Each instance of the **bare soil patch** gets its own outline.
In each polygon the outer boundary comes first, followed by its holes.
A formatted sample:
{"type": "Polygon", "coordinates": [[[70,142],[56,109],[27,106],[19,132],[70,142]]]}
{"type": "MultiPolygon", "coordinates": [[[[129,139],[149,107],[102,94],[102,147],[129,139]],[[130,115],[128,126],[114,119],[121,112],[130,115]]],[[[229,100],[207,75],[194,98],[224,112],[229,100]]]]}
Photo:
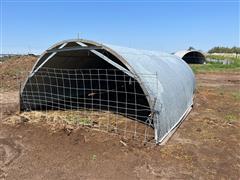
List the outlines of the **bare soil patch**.
{"type": "Polygon", "coordinates": [[[239,87],[240,83],[240,76],[239,72],[217,72],[215,73],[204,73],[198,74],[197,78],[199,87],[200,86],[214,86],[212,87],[221,86],[234,86],[239,87]]]}
{"type": "MultiPolygon", "coordinates": [[[[196,96],[193,110],[165,146],[156,146],[152,144],[144,144],[137,141],[123,139],[121,135],[117,135],[98,131],[80,126],[74,129],[69,134],[64,127],[57,127],[52,130],[46,121],[31,123],[34,119],[30,121],[15,123],[0,123],[0,178],[5,179],[98,179],[236,179],[240,179],[240,116],[239,79],[240,73],[228,73],[226,74],[222,73],[206,73],[197,75],[197,85],[196,96]]],[[[20,117],[18,113],[13,112],[4,117],[5,120],[14,116],[20,117]]],[[[10,96],[14,97],[14,93],[10,95],[4,94],[1,104],[10,96]]],[[[5,110],[13,108],[6,106],[5,110]]],[[[12,101],[17,107],[17,102],[12,101]]]]}

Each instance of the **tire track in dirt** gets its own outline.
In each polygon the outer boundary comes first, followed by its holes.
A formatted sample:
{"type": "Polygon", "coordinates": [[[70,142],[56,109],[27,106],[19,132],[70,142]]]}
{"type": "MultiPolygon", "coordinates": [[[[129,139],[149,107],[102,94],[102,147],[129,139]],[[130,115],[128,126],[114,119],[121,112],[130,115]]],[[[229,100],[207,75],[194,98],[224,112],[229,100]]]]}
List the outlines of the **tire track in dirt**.
{"type": "Polygon", "coordinates": [[[6,168],[18,158],[22,153],[23,147],[17,142],[10,138],[8,138],[0,137],[0,178],[6,178],[7,174],[6,172],[6,168]]]}

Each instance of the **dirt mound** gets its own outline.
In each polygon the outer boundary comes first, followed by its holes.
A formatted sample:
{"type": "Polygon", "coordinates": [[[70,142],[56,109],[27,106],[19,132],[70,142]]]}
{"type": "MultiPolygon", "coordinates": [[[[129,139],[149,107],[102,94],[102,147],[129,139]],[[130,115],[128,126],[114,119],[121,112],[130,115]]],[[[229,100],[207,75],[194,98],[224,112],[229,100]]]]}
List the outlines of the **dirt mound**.
{"type": "Polygon", "coordinates": [[[15,56],[7,59],[0,64],[0,75],[1,87],[1,91],[5,91],[14,90],[18,89],[20,85],[19,83],[23,81],[28,73],[32,68],[37,59],[37,57],[33,56],[15,56]]]}

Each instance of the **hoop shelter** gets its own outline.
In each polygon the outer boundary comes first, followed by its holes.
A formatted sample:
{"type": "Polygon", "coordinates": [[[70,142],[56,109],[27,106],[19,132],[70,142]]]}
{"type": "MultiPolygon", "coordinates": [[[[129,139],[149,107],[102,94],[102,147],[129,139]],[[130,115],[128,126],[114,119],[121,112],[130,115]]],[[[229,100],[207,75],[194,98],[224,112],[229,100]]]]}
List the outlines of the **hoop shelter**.
{"type": "Polygon", "coordinates": [[[203,64],[206,60],[204,54],[202,52],[195,50],[182,50],[184,51],[179,51],[175,53],[175,55],[183,59],[186,63],[191,64],[203,64]]]}
{"type": "Polygon", "coordinates": [[[28,111],[40,109],[52,109],[61,107],[70,108],[80,106],[83,101],[74,100],[79,97],[87,98],[91,94],[96,94],[101,91],[94,92],[92,89],[100,89],[99,85],[105,92],[109,92],[108,97],[103,94],[96,96],[91,96],[91,102],[95,105],[91,108],[97,108],[105,103],[111,103],[111,107],[108,111],[119,112],[122,107],[130,115],[132,110],[137,112],[136,119],[154,128],[156,143],[162,143],[180,123],[190,111],[193,104],[193,96],[195,88],[195,77],[190,67],[181,59],[174,55],[145,50],[140,50],[129,48],[103,44],[87,40],[79,39],[61,41],[48,49],[39,57],[21,89],[20,98],[21,111],[28,111]],[[81,68],[81,74],[92,69],[92,74],[85,76],[78,76],[77,80],[70,72],[76,72],[81,68]],[[53,70],[56,77],[60,76],[64,79],[61,83],[53,78],[47,78],[53,70]],[[128,80],[126,85],[121,84],[122,80],[122,74],[128,80]],[[135,94],[135,101],[132,101],[133,96],[125,96],[126,92],[135,94]],[[67,87],[71,86],[71,89],[66,91],[62,88],[56,88],[55,85],[59,87],[67,87]],[[111,84],[111,78],[115,78],[117,84],[111,84]],[[57,74],[59,69],[67,73],[57,74]],[[81,82],[81,78],[85,77],[88,81],[81,82]],[[117,89],[114,94],[110,94],[112,89],[117,89]],[[70,101],[63,101],[63,95],[70,101]],[[105,75],[98,72],[109,72],[105,75]],[[54,83],[54,88],[48,88],[54,83]],[[44,71],[48,68],[51,72],[44,71]],[[40,79],[38,74],[42,74],[40,79]],[[43,81],[45,85],[42,87],[43,81]],[[112,77],[113,73],[116,76],[112,77]],[[135,82],[133,89],[133,82],[135,82]],[[108,83],[105,83],[107,79],[108,83]]]}

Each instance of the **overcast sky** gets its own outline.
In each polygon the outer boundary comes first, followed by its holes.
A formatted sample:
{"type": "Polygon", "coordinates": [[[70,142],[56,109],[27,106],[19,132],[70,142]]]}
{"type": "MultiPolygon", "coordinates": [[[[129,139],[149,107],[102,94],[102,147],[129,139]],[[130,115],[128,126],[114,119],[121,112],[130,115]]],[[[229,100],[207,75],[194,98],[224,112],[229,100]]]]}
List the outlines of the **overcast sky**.
{"type": "Polygon", "coordinates": [[[53,44],[59,41],[67,39],[76,38],[79,32],[81,38],[97,41],[104,43],[136,48],[143,49],[157,50],[171,52],[188,48],[190,46],[206,51],[215,46],[239,46],[239,12],[240,4],[238,0],[234,1],[228,0],[224,1],[202,0],[192,0],[179,1],[174,0],[166,1],[109,1],[80,1],[49,1],[45,0],[27,1],[21,1],[1,0],[1,53],[35,53],[39,54],[53,44]]]}

